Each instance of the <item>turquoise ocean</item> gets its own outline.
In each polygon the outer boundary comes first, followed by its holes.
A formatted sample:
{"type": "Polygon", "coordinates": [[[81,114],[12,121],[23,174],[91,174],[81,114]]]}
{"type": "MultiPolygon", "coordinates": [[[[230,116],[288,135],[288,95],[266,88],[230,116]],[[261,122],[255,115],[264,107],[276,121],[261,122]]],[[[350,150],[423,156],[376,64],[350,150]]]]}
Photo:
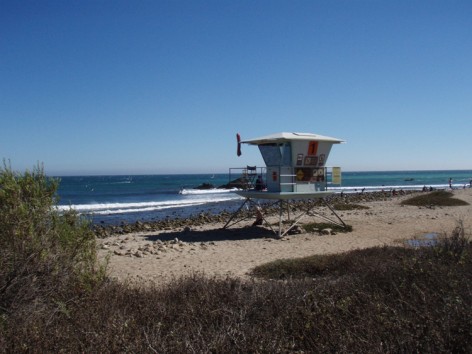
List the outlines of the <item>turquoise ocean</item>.
{"type": "MultiPolygon", "coordinates": [[[[242,198],[233,191],[217,188],[229,182],[230,174],[209,174],[156,175],[100,176],[70,176],[58,177],[60,181],[58,192],[60,211],[72,208],[81,214],[90,218],[93,223],[113,223],[161,220],[167,218],[187,217],[204,212],[215,213],[234,210],[241,204],[242,198]],[[205,183],[211,183],[216,188],[207,190],[193,189],[205,183]]],[[[342,172],[342,185],[329,185],[329,189],[335,192],[354,193],[363,191],[420,190],[424,187],[438,189],[448,189],[450,177],[454,188],[468,188],[472,179],[472,170],[443,170],[439,171],[410,171],[342,172]]]]}

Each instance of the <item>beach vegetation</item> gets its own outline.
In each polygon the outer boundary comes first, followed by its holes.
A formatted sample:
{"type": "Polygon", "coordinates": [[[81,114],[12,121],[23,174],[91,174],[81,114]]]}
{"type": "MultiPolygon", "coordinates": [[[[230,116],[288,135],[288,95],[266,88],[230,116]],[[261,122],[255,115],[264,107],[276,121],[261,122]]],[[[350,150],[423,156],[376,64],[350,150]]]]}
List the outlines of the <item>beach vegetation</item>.
{"type": "Polygon", "coordinates": [[[46,178],[41,168],[19,175],[6,166],[0,173],[0,352],[158,352],[162,353],[259,352],[441,352],[470,353],[472,349],[472,244],[462,224],[429,247],[377,247],[343,253],[277,261],[255,268],[249,280],[231,277],[210,277],[197,273],[186,277],[176,278],[167,285],[119,282],[106,277],[103,269],[96,264],[95,244],[90,225],[73,213],[58,214],[54,206],[56,181],[46,178]]]}
{"type": "Polygon", "coordinates": [[[463,230],[459,228],[434,246],[415,249],[403,247],[377,247],[334,255],[316,256],[276,262],[254,269],[252,281],[233,278],[209,277],[199,274],[175,279],[167,286],[150,286],[112,281],[105,282],[90,292],[82,292],[67,301],[56,301],[58,306],[12,319],[8,316],[0,329],[0,346],[10,352],[20,351],[117,352],[305,352],[451,352],[464,353],[472,351],[472,284],[472,247],[463,230]]]}
{"type": "Polygon", "coordinates": [[[441,190],[439,191],[435,191],[420,195],[415,196],[405,200],[400,203],[403,205],[407,205],[427,207],[438,206],[457,206],[470,205],[467,202],[457,198],[453,198],[454,194],[451,192],[441,190]]]}
{"type": "Polygon", "coordinates": [[[389,262],[381,262],[381,264],[375,264],[384,258],[389,259],[394,261],[399,255],[411,255],[415,252],[412,250],[407,250],[403,247],[396,247],[385,246],[351,251],[339,254],[315,255],[299,258],[278,260],[255,267],[252,272],[253,276],[266,279],[284,279],[289,278],[293,279],[312,278],[317,278],[325,276],[340,277],[353,274],[364,271],[366,267],[373,266],[388,266],[389,262]]]}
{"type": "Polygon", "coordinates": [[[0,333],[8,329],[10,324],[18,321],[23,322],[24,328],[15,335],[20,336],[34,334],[36,328],[63,315],[69,315],[69,308],[80,292],[90,290],[95,283],[104,279],[104,268],[97,265],[95,237],[87,222],[72,211],[59,214],[55,207],[57,200],[56,192],[59,181],[45,176],[42,165],[22,174],[14,172],[6,162],[0,171],[0,324],[0,333]]]}

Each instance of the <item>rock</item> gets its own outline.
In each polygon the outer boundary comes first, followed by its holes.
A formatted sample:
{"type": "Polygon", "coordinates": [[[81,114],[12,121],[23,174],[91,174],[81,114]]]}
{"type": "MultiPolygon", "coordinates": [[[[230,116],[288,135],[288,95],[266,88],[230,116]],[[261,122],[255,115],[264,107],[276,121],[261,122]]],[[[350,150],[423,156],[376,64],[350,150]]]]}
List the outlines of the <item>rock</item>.
{"type": "Polygon", "coordinates": [[[303,232],[302,228],[298,225],[294,226],[291,230],[290,228],[289,234],[301,234],[303,232]]]}
{"type": "Polygon", "coordinates": [[[228,184],[222,185],[217,188],[224,189],[231,189],[235,188],[242,189],[248,189],[251,187],[251,183],[250,182],[247,178],[241,177],[229,182],[228,184]]]}
{"type": "Polygon", "coordinates": [[[324,228],[326,229],[322,229],[321,232],[322,235],[331,235],[332,233],[332,229],[330,228],[324,228]]]}
{"type": "Polygon", "coordinates": [[[114,254],[119,256],[123,256],[126,254],[124,252],[117,250],[116,251],[115,249],[114,254]]]}
{"type": "Polygon", "coordinates": [[[194,189],[203,190],[213,189],[216,187],[210,183],[202,183],[202,184],[194,188],[194,189]]]}

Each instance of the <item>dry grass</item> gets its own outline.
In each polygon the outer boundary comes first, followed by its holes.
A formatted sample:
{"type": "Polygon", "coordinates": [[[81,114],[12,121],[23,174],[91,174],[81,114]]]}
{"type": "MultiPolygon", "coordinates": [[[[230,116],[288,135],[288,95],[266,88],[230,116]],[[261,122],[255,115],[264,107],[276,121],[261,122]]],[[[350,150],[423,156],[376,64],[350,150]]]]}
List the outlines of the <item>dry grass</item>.
{"type": "Polygon", "coordinates": [[[118,351],[141,352],[146,351],[169,352],[324,352],[470,352],[472,348],[472,246],[461,234],[454,234],[436,246],[418,249],[381,247],[335,255],[276,262],[255,270],[254,274],[268,280],[247,282],[230,278],[224,279],[208,278],[201,275],[178,279],[165,289],[149,288],[137,288],[113,282],[104,282],[91,291],[75,291],[75,297],[57,308],[4,318],[0,333],[0,347],[9,352],[24,351],[44,351],[103,352],[118,351]]]}
{"type": "Polygon", "coordinates": [[[402,205],[425,206],[425,207],[436,206],[459,206],[468,205],[468,203],[460,199],[453,198],[453,193],[445,191],[435,191],[423,195],[419,195],[405,200],[401,202],[402,205]]]}

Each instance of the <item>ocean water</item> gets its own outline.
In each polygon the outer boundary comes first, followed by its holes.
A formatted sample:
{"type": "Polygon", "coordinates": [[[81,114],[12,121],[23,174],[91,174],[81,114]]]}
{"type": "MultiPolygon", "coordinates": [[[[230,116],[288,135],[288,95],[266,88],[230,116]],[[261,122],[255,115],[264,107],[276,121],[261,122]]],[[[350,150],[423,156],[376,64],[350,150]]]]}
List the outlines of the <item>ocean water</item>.
{"type": "MultiPolygon", "coordinates": [[[[216,188],[208,190],[199,190],[194,188],[204,183],[209,183],[216,187],[221,186],[229,182],[229,174],[189,174],[185,175],[142,175],[120,176],[73,176],[59,177],[60,181],[58,193],[60,211],[72,208],[87,216],[95,223],[112,223],[160,220],[167,218],[186,217],[205,212],[219,212],[223,210],[233,211],[241,204],[242,198],[232,191],[216,188]]],[[[454,188],[461,188],[468,187],[472,177],[472,170],[461,170],[457,171],[401,171],[367,172],[343,172],[341,185],[329,185],[329,189],[338,192],[342,191],[346,193],[364,191],[393,190],[421,190],[424,186],[439,189],[449,188],[449,177],[453,180],[452,184],[454,188]]]]}

